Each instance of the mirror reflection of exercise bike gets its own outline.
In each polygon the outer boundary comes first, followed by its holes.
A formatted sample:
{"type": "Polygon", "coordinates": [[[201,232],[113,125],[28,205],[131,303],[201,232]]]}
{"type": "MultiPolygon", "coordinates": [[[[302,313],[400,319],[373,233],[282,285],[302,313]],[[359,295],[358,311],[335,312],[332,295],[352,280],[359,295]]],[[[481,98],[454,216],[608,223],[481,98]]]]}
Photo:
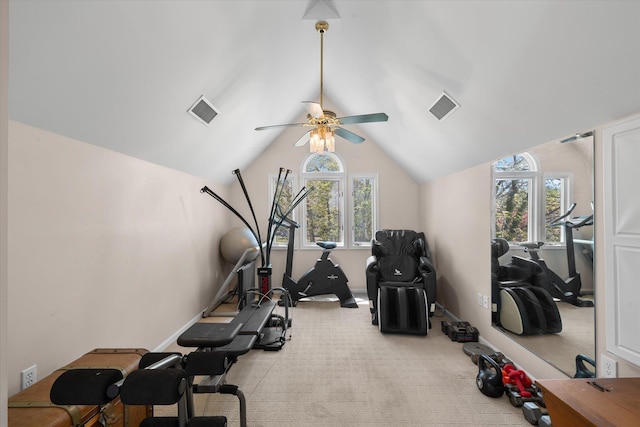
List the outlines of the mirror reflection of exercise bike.
{"type": "Polygon", "coordinates": [[[568,276],[565,280],[548,267],[545,261],[539,256],[538,252],[545,242],[528,242],[518,244],[525,248],[525,252],[529,253],[532,260],[542,267],[548,281],[547,289],[552,297],[579,307],[593,307],[593,301],[579,298],[582,286],[580,274],[576,269],[575,260],[573,230],[585,226],[593,226],[593,214],[586,216],[582,216],[569,218],[577,203],[573,203],[566,213],[549,223],[550,226],[560,226],[564,228],[565,234],[568,271],[568,276]]]}
{"type": "Polygon", "coordinates": [[[306,272],[299,280],[292,279],[292,271],[295,236],[295,231],[300,225],[290,218],[279,218],[278,222],[282,221],[281,226],[289,229],[286,264],[282,287],[288,291],[294,307],[300,299],[308,297],[329,294],[335,294],[340,300],[341,307],[352,308],[359,308],[347,284],[348,280],[342,269],[329,258],[332,249],[336,247],[336,242],[315,242],[324,251],[313,267],[306,272]]]}

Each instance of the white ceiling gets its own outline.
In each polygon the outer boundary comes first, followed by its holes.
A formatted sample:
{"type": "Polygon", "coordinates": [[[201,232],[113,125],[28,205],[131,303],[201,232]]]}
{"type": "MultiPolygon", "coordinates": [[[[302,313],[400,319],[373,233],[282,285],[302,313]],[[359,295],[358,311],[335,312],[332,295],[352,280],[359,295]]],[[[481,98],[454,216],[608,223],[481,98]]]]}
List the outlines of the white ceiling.
{"type": "Polygon", "coordinates": [[[11,119],[219,182],[231,182],[231,170],[248,166],[280,134],[280,130],[254,131],[257,126],[305,121],[306,112],[300,101],[319,101],[320,38],[314,27],[317,18],[329,18],[330,27],[324,38],[324,97],[340,116],[386,112],[390,121],[346,127],[368,138],[365,144],[377,144],[421,183],[541,143],[566,136],[640,111],[640,2],[636,1],[320,1],[120,1],[10,0],[10,57],[9,106],[11,119]],[[208,127],[196,121],[186,110],[204,94],[221,112],[208,127]],[[440,123],[427,110],[444,89],[462,107],[440,123]]]}

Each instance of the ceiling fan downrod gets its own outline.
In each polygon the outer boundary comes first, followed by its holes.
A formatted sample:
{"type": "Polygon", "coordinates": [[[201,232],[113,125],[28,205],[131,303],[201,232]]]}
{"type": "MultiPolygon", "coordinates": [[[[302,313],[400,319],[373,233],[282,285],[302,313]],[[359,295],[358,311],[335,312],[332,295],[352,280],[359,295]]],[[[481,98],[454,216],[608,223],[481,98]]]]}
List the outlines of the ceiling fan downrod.
{"type": "Polygon", "coordinates": [[[323,110],[323,37],[325,32],[328,31],[329,25],[326,21],[318,21],[315,25],[316,30],[320,33],[320,106],[323,110]]]}

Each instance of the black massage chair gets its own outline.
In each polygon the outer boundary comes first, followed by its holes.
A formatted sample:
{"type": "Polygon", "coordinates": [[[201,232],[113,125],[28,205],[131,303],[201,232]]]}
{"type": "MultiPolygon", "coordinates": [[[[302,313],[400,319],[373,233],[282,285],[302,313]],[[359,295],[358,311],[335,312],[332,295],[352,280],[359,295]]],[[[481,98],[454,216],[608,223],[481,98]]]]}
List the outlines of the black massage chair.
{"type": "Polygon", "coordinates": [[[559,333],[562,329],[561,317],[554,299],[545,288],[546,275],[540,266],[532,260],[517,256],[513,256],[509,264],[501,265],[498,259],[509,251],[509,243],[504,239],[498,238],[492,240],[491,247],[492,314],[494,323],[508,331],[520,335],[529,335],[559,333]]]}
{"type": "Polygon", "coordinates": [[[384,229],[376,232],[375,238],[372,242],[372,255],[367,259],[366,270],[367,290],[372,318],[372,324],[379,326],[381,332],[426,335],[430,325],[430,318],[435,310],[436,286],[436,271],[433,265],[424,233],[411,230],[394,230],[384,229]]]}

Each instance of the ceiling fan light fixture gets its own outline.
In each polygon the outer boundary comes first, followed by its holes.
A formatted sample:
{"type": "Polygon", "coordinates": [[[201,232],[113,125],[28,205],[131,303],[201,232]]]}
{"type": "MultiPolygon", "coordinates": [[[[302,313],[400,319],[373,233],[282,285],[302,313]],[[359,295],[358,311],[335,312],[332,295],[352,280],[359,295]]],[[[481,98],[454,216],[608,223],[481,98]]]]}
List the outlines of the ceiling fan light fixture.
{"type": "Polygon", "coordinates": [[[325,139],[325,145],[326,151],[331,152],[335,152],[335,137],[333,131],[329,130],[326,134],[325,139]]]}
{"type": "Polygon", "coordinates": [[[320,128],[312,129],[310,133],[309,146],[310,152],[315,153],[323,153],[324,151],[331,152],[335,152],[335,138],[334,134],[332,130],[322,127],[320,128]]]}

